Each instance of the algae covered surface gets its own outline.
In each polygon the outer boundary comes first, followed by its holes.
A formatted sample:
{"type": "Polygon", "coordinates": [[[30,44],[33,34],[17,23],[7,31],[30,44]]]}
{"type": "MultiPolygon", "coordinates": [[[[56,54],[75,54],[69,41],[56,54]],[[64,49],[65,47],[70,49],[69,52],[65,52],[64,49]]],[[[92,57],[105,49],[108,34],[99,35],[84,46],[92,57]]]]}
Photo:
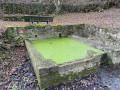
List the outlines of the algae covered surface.
{"type": "Polygon", "coordinates": [[[44,59],[48,60],[52,60],[56,62],[57,64],[61,64],[63,63],[72,61],[85,58],[87,55],[87,51],[90,50],[95,51],[97,53],[103,53],[103,51],[93,48],[87,45],[73,40],[69,38],[60,38],[58,39],[53,39],[38,41],[34,41],[32,42],[36,50],[42,55],[44,59]]]}

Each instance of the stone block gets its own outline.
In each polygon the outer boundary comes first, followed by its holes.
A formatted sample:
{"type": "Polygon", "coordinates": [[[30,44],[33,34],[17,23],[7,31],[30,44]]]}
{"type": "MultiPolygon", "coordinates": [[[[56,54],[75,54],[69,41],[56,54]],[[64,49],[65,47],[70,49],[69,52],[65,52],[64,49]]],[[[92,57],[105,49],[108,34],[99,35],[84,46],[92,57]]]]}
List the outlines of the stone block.
{"type": "Polygon", "coordinates": [[[40,68],[39,71],[39,75],[45,75],[49,73],[49,68],[40,68]]]}
{"type": "Polygon", "coordinates": [[[49,86],[53,86],[63,82],[67,82],[69,81],[69,77],[71,77],[71,79],[77,78],[81,76],[87,75],[94,72],[98,71],[99,64],[97,63],[100,63],[100,55],[102,58],[102,55],[100,54],[93,56],[93,58],[89,58],[89,56],[87,59],[75,60],[73,61],[60,64],[55,64],[55,63],[53,64],[50,60],[48,65],[48,62],[44,59],[42,58],[40,54],[39,55],[33,46],[32,43],[28,42],[30,41],[25,41],[29,56],[31,60],[31,62],[37,77],[39,85],[41,89],[51,87],[49,86]]]}

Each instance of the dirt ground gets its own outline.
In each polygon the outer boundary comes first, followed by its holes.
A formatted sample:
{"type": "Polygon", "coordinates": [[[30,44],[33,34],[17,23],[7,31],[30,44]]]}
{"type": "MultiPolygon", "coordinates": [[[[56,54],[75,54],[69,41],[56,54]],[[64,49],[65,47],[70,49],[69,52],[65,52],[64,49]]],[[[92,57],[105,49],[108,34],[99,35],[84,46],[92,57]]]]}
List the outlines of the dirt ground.
{"type": "MultiPolygon", "coordinates": [[[[63,24],[61,25],[65,24],[63,25],[70,24],[76,24],[85,23],[99,26],[104,27],[118,29],[120,29],[120,9],[115,8],[111,8],[111,9],[103,11],[104,12],[97,12],[81,13],[72,13],[60,15],[54,17],[54,22],[48,23],[51,24],[63,24]]],[[[8,26],[27,25],[30,23],[26,22],[14,22],[2,21],[1,19],[0,24],[0,30],[5,30],[5,27],[8,26]]],[[[40,24],[47,24],[45,23],[41,23],[40,21],[40,24]]]]}

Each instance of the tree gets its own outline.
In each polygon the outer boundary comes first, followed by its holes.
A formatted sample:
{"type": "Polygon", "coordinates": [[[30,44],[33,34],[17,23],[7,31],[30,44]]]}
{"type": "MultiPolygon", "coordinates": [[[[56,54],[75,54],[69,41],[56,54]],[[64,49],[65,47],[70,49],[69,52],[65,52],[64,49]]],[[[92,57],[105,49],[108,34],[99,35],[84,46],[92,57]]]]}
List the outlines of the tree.
{"type": "Polygon", "coordinates": [[[54,5],[55,5],[56,9],[55,12],[56,10],[56,14],[59,14],[61,9],[62,1],[60,0],[51,0],[54,5]]]}

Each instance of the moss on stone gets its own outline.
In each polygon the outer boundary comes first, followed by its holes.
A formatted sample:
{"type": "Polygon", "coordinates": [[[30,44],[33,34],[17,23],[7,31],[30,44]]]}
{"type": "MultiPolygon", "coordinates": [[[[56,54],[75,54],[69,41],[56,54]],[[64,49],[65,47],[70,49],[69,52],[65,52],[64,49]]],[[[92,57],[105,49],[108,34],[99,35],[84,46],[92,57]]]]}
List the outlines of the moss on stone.
{"type": "Polygon", "coordinates": [[[59,24],[60,25],[53,25],[53,27],[55,27],[57,29],[63,29],[63,26],[59,24]]]}
{"type": "Polygon", "coordinates": [[[84,23],[79,23],[82,24],[86,24],[84,23]]]}
{"type": "Polygon", "coordinates": [[[21,28],[22,27],[26,29],[32,29],[36,27],[34,26],[46,26],[43,24],[34,24],[36,25],[31,25],[23,26],[25,25],[19,26],[8,26],[7,25],[6,30],[8,29],[21,28]]]}
{"type": "Polygon", "coordinates": [[[8,28],[12,28],[13,29],[17,27],[17,28],[26,27],[24,26],[7,26],[6,29],[8,28]]]}
{"type": "Polygon", "coordinates": [[[83,29],[84,25],[84,23],[80,23],[82,24],[78,24],[76,27],[77,30],[82,29],[83,29]]]}
{"type": "Polygon", "coordinates": [[[106,66],[107,65],[113,65],[112,58],[111,60],[110,56],[106,53],[104,54],[103,55],[100,62],[101,64],[106,66]]]}
{"type": "Polygon", "coordinates": [[[28,25],[30,26],[25,26],[24,29],[33,29],[34,27],[34,25],[28,25]]]}
{"type": "Polygon", "coordinates": [[[41,75],[39,79],[40,79],[39,83],[40,81],[39,85],[41,89],[50,87],[51,86],[59,84],[59,83],[68,82],[73,79],[84,76],[84,75],[88,75],[92,73],[97,72],[99,71],[98,64],[97,62],[96,65],[94,67],[90,68],[86,68],[80,72],[78,73],[72,73],[72,72],[68,75],[60,75],[59,72],[50,72],[49,74],[42,76],[41,75]]]}
{"type": "Polygon", "coordinates": [[[46,26],[43,24],[36,24],[36,26],[46,26]]]}
{"type": "Polygon", "coordinates": [[[16,27],[6,27],[6,31],[11,30],[12,30],[16,27]]]}

